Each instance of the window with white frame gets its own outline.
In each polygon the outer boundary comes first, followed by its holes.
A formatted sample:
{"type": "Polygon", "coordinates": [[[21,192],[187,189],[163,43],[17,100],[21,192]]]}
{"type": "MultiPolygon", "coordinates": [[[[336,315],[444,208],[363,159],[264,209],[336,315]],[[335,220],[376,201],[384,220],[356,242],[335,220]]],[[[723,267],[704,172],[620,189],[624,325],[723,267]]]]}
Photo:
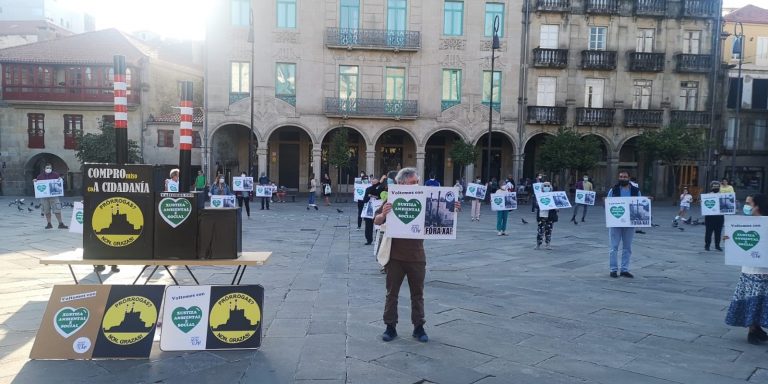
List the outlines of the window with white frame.
{"type": "Polygon", "coordinates": [[[606,50],[607,44],[607,27],[590,27],[589,32],[589,39],[588,46],[589,50],[606,50]]]}
{"type": "Polygon", "coordinates": [[[537,97],[536,106],[556,106],[556,77],[539,77],[537,81],[537,97]]]}
{"type": "Polygon", "coordinates": [[[642,28],[637,30],[636,39],[636,52],[644,52],[649,53],[653,52],[654,34],[655,30],[648,28],[642,28]]]}
{"type": "Polygon", "coordinates": [[[698,91],[698,82],[694,81],[687,81],[681,82],[680,89],[680,110],[691,111],[697,111],[698,91]]]}
{"type": "Polygon", "coordinates": [[[559,25],[544,24],[540,26],[540,38],[539,47],[547,49],[557,49],[559,46],[559,25]]]}
{"type": "Polygon", "coordinates": [[[651,100],[652,88],[652,80],[634,80],[633,85],[633,102],[632,109],[649,109],[651,100]]]}
{"type": "Polygon", "coordinates": [[[695,30],[686,30],[683,34],[683,54],[699,54],[700,50],[701,31],[695,30]]]}
{"type": "Polygon", "coordinates": [[[589,108],[603,108],[603,103],[604,79],[587,78],[585,81],[585,92],[584,107],[589,108]]]}

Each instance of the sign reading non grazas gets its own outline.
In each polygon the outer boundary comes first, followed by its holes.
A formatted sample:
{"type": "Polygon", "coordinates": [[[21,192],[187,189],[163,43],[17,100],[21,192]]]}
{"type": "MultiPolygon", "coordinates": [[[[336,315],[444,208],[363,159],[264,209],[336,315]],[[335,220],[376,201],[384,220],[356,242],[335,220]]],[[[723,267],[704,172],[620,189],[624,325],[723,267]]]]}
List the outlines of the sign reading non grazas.
{"type": "Polygon", "coordinates": [[[506,211],[513,210],[517,209],[517,197],[515,192],[498,192],[491,195],[491,211],[506,211]]]}
{"type": "Polygon", "coordinates": [[[701,194],[701,213],[703,216],[714,215],[732,215],[736,213],[736,198],[734,193],[710,193],[708,194],[701,194]]]}
{"type": "Polygon", "coordinates": [[[38,180],[34,182],[35,198],[61,197],[64,196],[63,180],[59,177],[58,179],[38,180]]]}
{"type": "Polygon", "coordinates": [[[605,215],[607,227],[651,227],[651,201],[646,197],[637,196],[639,197],[607,197],[605,200],[605,215]]]}
{"type": "Polygon", "coordinates": [[[768,268],[768,217],[752,216],[726,216],[723,230],[725,250],[725,265],[731,265],[768,268]]]}
{"type": "Polygon", "coordinates": [[[487,188],[485,185],[473,183],[469,183],[467,187],[466,197],[473,198],[481,200],[484,200],[487,192],[487,188]]]}
{"type": "Polygon", "coordinates": [[[389,185],[388,202],[392,202],[392,209],[387,216],[387,236],[394,238],[427,239],[456,239],[457,212],[455,207],[458,197],[458,189],[451,187],[430,187],[411,185],[389,185]]]}
{"type": "Polygon", "coordinates": [[[235,203],[236,199],[234,195],[212,195],[210,199],[210,208],[217,209],[229,208],[233,208],[237,205],[235,203]]]}
{"type": "Polygon", "coordinates": [[[577,189],[575,194],[575,198],[574,202],[575,204],[590,205],[594,206],[596,198],[596,192],[577,189]]]}
{"type": "Polygon", "coordinates": [[[237,176],[232,178],[233,180],[232,190],[241,192],[245,191],[249,191],[247,192],[253,191],[254,182],[252,177],[247,177],[237,176]]]}

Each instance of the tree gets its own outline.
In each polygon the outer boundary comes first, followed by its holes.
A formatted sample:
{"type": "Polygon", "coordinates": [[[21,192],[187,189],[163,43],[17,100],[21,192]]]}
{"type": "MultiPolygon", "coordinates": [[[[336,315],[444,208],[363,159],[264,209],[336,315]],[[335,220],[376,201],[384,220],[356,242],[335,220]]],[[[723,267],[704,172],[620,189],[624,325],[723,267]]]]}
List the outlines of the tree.
{"type": "MultiPolygon", "coordinates": [[[[81,130],[78,135],[77,140],[77,147],[75,155],[81,163],[114,163],[116,160],[116,139],[114,123],[108,122],[103,122],[99,124],[99,133],[90,133],[83,135],[81,130]]],[[[128,163],[140,163],[141,161],[139,146],[135,141],[128,139],[128,163]]]]}
{"type": "Polygon", "coordinates": [[[599,143],[596,138],[589,136],[581,137],[579,133],[572,129],[560,127],[556,135],[548,136],[541,148],[539,159],[541,166],[545,171],[559,174],[561,178],[557,181],[561,187],[565,188],[565,178],[567,171],[585,172],[594,168],[600,157],[601,153],[599,143]]]}
{"type": "Polygon", "coordinates": [[[342,170],[347,170],[351,156],[349,149],[349,135],[347,127],[342,127],[337,131],[335,133],[331,141],[328,156],[330,165],[337,168],[337,184],[340,185],[341,181],[342,170]]]}
{"type": "Polygon", "coordinates": [[[479,148],[460,139],[456,139],[453,144],[450,154],[454,167],[459,167],[461,172],[460,171],[461,178],[464,178],[464,167],[474,163],[481,153],[479,148]]]}
{"type": "Polygon", "coordinates": [[[661,129],[646,131],[638,138],[638,147],[646,154],[647,158],[661,160],[664,165],[669,165],[672,172],[674,182],[677,183],[677,174],[683,160],[696,159],[706,146],[706,141],[704,138],[704,133],[699,129],[688,128],[685,123],[676,121],[661,129]]]}

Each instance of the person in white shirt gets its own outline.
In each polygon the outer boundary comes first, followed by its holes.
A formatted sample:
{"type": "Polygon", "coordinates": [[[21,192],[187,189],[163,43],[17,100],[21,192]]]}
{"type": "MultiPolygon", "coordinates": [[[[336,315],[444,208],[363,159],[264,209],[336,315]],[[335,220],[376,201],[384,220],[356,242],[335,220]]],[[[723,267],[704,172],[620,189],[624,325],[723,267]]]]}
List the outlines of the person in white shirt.
{"type": "MultiPolygon", "coordinates": [[[[557,217],[557,209],[546,210],[539,207],[537,200],[533,200],[536,205],[537,213],[537,220],[538,224],[537,229],[537,244],[535,250],[540,250],[542,243],[544,241],[546,249],[551,249],[550,243],[551,241],[551,236],[554,223],[557,217]]],[[[553,189],[550,181],[545,181],[542,186],[542,192],[551,192],[553,189]]]]}
{"type": "Polygon", "coordinates": [[[689,192],[687,187],[684,187],[682,194],[680,196],[679,211],[673,222],[676,223],[681,217],[685,221],[685,217],[689,211],[693,198],[689,192]]]}

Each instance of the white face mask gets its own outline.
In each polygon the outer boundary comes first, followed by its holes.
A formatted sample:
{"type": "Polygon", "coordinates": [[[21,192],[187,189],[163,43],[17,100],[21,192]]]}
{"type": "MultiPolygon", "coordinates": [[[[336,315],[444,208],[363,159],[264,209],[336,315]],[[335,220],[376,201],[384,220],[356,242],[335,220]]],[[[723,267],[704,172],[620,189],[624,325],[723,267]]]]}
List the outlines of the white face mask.
{"type": "Polygon", "coordinates": [[[48,174],[52,172],[52,168],[45,168],[45,173],[49,173],[48,174]]]}
{"type": "Polygon", "coordinates": [[[584,177],[583,180],[584,181],[588,181],[588,177],[584,177]]]}
{"type": "Polygon", "coordinates": [[[222,184],[224,184],[225,180],[223,179],[219,179],[219,182],[222,184]]]}
{"type": "Polygon", "coordinates": [[[543,192],[549,192],[551,191],[551,187],[545,186],[543,187],[542,188],[543,192]]]}

